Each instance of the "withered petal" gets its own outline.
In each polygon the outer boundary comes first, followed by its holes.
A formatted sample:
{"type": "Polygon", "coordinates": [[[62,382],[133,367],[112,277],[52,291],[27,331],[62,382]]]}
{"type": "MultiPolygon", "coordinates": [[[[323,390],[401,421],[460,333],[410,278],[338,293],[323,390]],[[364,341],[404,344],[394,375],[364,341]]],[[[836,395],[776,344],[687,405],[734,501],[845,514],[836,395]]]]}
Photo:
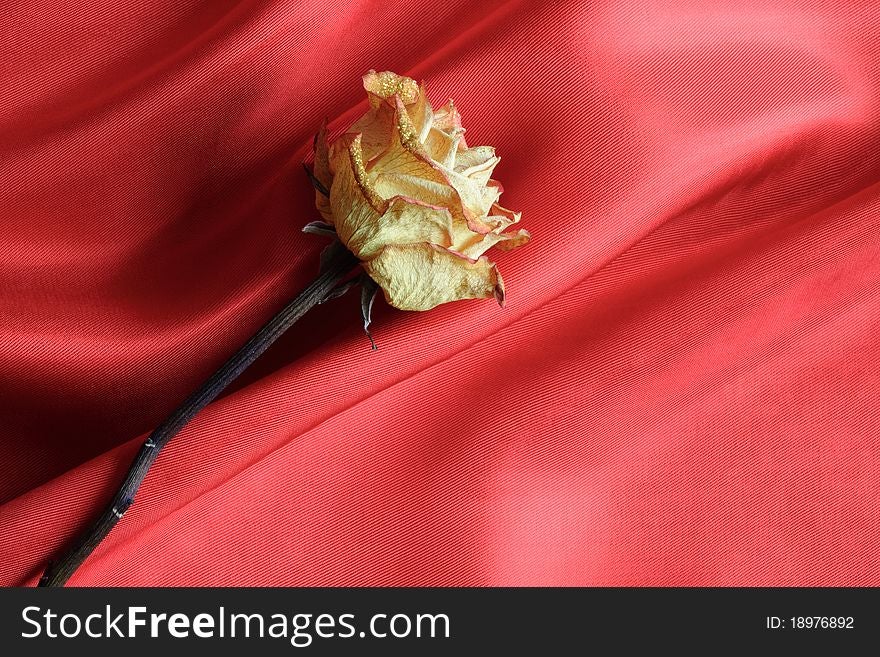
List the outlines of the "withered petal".
{"type": "Polygon", "coordinates": [[[427,310],[440,304],[456,300],[476,298],[498,298],[500,303],[503,299],[503,282],[494,264],[485,258],[473,260],[436,245],[422,243],[398,246],[389,244],[373,259],[363,263],[364,269],[382,288],[389,304],[403,310],[427,310]]]}
{"type": "Polygon", "coordinates": [[[363,225],[348,236],[348,246],[361,260],[367,260],[373,257],[386,245],[403,245],[415,243],[426,242],[448,247],[452,244],[453,219],[448,209],[444,207],[431,205],[415,199],[397,196],[389,200],[387,208],[378,221],[363,225]]]}
{"type": "Polygon", "coordinates": [[[419,94],[419,86],[413,79],[388,71],[378,72],[371,70],[363,76],[363,85],[370,98],[371,105],[375,107],[383,100],[397,95],[406,105],[416,102],[419,94]]]}
{"type": "MultiPolygon", "coordinates": [[[[385,203],[375,192],[370,185],[361,161],[359,164],[360,148],[359,136],[351,137],[347,150],[349,157],[341,159],[333,180],[330,197],[330,205],[333,217],[333,222],[340,240],[350,248],[352,236],[375,225],[385,210],[385,203]]],[[[339,141],[343,141],[350,138],[344,137],[339,141]]]]}
{"type": "Polygon", "coordinates": [[[460,149],[456,156],[455,170],[459,172],[463,172],[468,169],[481,165],[495,158],[495,149],[490,146],[478,146],[473,148],[460,149]]]}

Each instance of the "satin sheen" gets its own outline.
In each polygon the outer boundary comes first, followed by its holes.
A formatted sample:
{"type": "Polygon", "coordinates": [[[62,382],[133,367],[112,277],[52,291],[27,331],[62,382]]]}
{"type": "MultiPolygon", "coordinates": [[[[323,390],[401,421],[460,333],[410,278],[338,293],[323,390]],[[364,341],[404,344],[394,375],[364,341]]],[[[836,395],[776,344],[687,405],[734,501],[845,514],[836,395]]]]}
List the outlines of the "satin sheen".
{"type": "Polygon", "coordinates": [[[365,110],[360,77],[372,67],[424,79],[435,106],[452,96],[467,121],[467,143],[495,145],[504,205],[522,212],[532,243],[495,257],[508,288],[505,309],[490,301],[457,302],[422,314],[375,308],[376,353],[361,332],[356,294],[319,306],[164,450],[127,516],[69,583],[73,585],[880,585],[880,372],[880,6],[875,2],[540,1],[162,1],[63,2],[17,1],[0,22],[0,584],[26,586],[107,501],[145,435],[256,329],[315,275],[322,240],[299,229],[319,217],[301,163],[324,116],[340,130],[365,110]]]}

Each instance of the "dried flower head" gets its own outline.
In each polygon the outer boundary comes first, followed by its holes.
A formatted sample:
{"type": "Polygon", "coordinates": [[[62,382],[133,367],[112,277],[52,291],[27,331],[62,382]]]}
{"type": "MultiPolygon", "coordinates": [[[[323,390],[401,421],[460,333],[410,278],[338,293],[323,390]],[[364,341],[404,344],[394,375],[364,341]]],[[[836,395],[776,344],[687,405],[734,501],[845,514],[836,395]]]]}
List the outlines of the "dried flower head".
{"type": "Polygon", "coordinates": [[[460,116],[452,101],[435,111],[428,102],[424,85],[394,73],[369,71],[363,79],[370,106],[368,112],[330,145],[323,127],[316,140],[314,173],[317,205],[326,222],[332,224],[340,241],[361,260],[364,270],[381,287],[389,304],[404,310],[424,310],[457,299],[494,297],[503,304],[505,286],[496,266],[483,255],[489,248],[512,249],[528,241],[530,235],[524,230],[504,232],[519,220],[521,215],[497,204],[503,187],[490,177],[499,160],[491,146],[467,147],[460,116]]]}

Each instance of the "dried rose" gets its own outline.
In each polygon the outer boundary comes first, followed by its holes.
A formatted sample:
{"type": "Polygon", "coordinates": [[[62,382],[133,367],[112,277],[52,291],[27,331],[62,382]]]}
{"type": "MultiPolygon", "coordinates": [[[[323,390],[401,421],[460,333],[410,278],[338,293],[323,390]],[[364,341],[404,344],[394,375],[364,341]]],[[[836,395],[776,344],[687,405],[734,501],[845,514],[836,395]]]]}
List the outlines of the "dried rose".
{"type": "Polygon", "coordinates": [[[435,112],[427,100],[424,85],[394,73],[369,71],[363,78],[371,109],[329,146],[325,127],[316,139],[314,174],[316,186],[329,192],[329,198],[319,190],[316,195],[317,205],[325,220],[334,226],[340,241],[360,259],[367,274],[382,288],[389,304],[403,310],[424,310],[457,299],[493,297],[503,304],[504,283],[494,264],[483,255],[491,246],[509,250],[530,240],[527,231],[505,232],[521,215],[497,205],[503,187],[490,177],[499,160],[491,146],[467,147],[460,117],[452,101],[435,112]]]}

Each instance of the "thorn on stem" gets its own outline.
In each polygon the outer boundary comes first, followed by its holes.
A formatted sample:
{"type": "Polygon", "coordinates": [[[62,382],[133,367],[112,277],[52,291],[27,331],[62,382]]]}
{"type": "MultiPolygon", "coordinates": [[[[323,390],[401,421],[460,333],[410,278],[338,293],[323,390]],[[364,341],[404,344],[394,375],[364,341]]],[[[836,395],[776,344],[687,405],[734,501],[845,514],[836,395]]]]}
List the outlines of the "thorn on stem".
{"type": "Polygon", "coordinates": [[[122,519],[127,510],[129,509],[133,502],[133,497],[127,497],[119,507],[115,506],[112,508],[112,512],[118,519],[122,519]]]}

